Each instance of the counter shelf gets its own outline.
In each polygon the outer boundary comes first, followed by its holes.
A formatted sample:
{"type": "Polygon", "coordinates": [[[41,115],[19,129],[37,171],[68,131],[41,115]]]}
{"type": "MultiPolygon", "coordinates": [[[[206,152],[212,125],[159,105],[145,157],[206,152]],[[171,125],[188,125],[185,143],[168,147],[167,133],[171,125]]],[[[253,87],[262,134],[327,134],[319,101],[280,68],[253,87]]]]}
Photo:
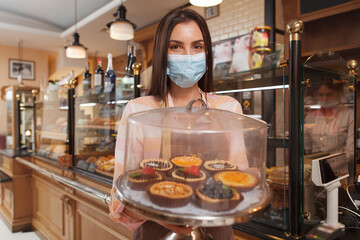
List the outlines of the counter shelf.
{"type": "Polygon", "coordinates": [[[272,193],[268,185],[264,184],[264,188],[260,190],[258,185],[253,191],[243,193],[244,199],[236,208],[228,211],[218,212],[209,211],[198,207],[191,202],[183,207],[169,209],[152,204],[145,191],[128,190],[126,180],[123,179],[123,174],[117,179],[115,187],[117,199],[128,208],[140,214],[153,219],[167,222],[172,224],[197,226],[206,227],[211,227],[231,225],[237,223],[244,223],[257,216],[263,211],[265,210],[270,203],[272,198],[272,193]],[[246,202],[253,196],[258,194],[260,195],[257,202],[250,203],[246,202]],[[136,194],[136,197],[130,197],[131,194],[136,194]],[[187,209],[187,213],[183,212],[187,209]]]}

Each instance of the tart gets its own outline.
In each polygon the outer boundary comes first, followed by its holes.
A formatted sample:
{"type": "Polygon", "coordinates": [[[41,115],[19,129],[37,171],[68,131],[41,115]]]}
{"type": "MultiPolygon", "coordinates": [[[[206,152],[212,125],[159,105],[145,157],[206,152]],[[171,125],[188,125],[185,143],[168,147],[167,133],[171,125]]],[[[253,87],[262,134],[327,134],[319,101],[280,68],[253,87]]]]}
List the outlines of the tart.
{"type": "Polygon", "coordinates": [[[229,187],[225,185],[223,185],[221,181],[218,181],[213,183],[202,186],[196,189],[195,194],[196,203],[202,208],[212,211],[226,211],[234,208],[244,199],[241,193],[237,192],[236,190],[229,187]]]}
{"type": "Polygon", "coordinates": [[[225,185],[240,191],[246,191],[250,190],[256,186],[257,186],[259,182],[257,178],[254,176],[250,174],[240,171],[223,171],[215,174],[214,177],[215,181],[220,181],[225,185]]]}
{"type": "Polygon", "coordinates": [[[193,190],[191,186],[177,182],[171,181],[160,181],[162,182],[155,183],[147,187],[146,191],[152,202],[157,205],[170,208],[179,207],[183,206],[189,203],[193,194],[193,190]]]}
{"type": "Polygon", "coordinates": [[[187,184],[193,187],[194,188],[196,188],[202,184],[206,181],[207,175],[196,166],[192,166],[188,168],[179,168],[171,172],[171,176],[175,181],[179,181],[187,184]]]}
{"type": "Polygon", "coordinates": [[[203,167],[208,171],[214,173],[221,171],[226,171],[233,170],[233,171],[237,169],[237,166],[233,163],[229,161],[223,160],[210,160],[204,162],[203,167]]]}
{"type": "Polygon", "coordinates": [[[145,159],[141,161],[139,165],[141,167],[139,168],[144,168],[147,166],[149,166],[153,168],[154,170],[159,171],[164,173],[168,173],[173,167],[173,165],[170,161],[163,159],[156,158],[152,158],[150,159],[145,159]]]}
{"type": "Polygon", "coordinates": [[[129,187],[134,190],[145,190],[148,185],[162,180],[164,179],[163,175],[158,172],[154,171],[151,167],[147,167],[145,168],[140,170],[136,170],[128,172],[127,176],[129,187]]]}
{"type": "Polygon", "coordinates": [[[191,156],[187,156],[183,155],[185,156],[180,156],[172,158],[171,161],[175,166],[180,167],[186,167],[195,166],[200,167],[203,161],[198,157],[195,155],[191,156]]]}

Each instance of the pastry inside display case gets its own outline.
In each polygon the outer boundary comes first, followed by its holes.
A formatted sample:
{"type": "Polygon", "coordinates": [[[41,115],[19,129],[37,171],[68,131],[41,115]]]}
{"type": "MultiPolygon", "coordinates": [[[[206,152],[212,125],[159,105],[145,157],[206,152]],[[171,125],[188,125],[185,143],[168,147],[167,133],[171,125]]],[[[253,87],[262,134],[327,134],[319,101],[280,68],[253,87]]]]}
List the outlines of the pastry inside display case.
{"type": "Polygon", "coordinates": [[[76,99],[75,110],[75,164],[76,168],[96,173],[110,177],[112,177],[114,172],[115,159],[114,154],[117,130],[117,120],[119,120],[124,106],[126,102],[122,104],[115,101],[110,101],[109,94],[97,95],[80,96],[76,99]]]}
{"type": "MultiPolygon", "coordinates": [[[[162,108],[136,113],[129,116],[127,128],[124,173],[117,182],[117,188],[119,199],[128,203],[139,206],[144,212],[160,211],[165,214],[172,214],[183,219],[202,216],[230,216],[248,215],[254,208],[261,209],[270,202],[271,195],[265,183],[265,171],[267,131],[267,125],[262,121],[227,111],[208,108],[195,108],[191,109],[179,108],[162,108]],[[247,148],[245,143],[250,139],[255,147],[247,148]]],[[[204,224],[212,225],[221,224],[219,223],[204,224]]]]}

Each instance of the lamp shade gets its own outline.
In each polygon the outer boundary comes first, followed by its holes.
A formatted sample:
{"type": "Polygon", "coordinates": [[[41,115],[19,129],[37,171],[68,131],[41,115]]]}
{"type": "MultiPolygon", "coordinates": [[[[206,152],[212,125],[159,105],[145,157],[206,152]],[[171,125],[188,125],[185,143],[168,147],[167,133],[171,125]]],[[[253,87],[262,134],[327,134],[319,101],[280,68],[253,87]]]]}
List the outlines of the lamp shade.
{"type": "Polygon", "coordinates": [[[132,24],[130,22],[126,21],[116,21],[112,23],[110,27],[110,36],[112,39],[119,40],[130,40],[134,38],[134,28],[132,24]]]}
{"type": "Polygon", "coordinates": [[[217,5],[221,3],[223,1],[221,0],[190,0],[190,3],[195,6],[204,7],[208,7],[217,5]]]}
{"type": "Polygon", "coordinates": [[[86,56],[86,52],[83,46],[78,46],[74,45],[66,48],[66,56],[69,58],[74,58],[78,59],[85,58],[86,56]]]}
{"type": "Polygon", "coordinates": [[[66,47],[66,57],[71,58],[81,59],[86,57],[86,51],[85,47],[81,44],[79,42],[79,35],[76,31],[73,35],[73,43],[66,47]]]}

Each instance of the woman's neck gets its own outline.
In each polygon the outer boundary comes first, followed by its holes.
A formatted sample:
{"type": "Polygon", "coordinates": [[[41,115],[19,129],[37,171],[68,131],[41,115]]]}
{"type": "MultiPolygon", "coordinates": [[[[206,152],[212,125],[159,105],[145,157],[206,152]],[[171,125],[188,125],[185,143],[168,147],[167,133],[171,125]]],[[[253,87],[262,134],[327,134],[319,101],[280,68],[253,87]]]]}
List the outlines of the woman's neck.
{"type": "Polygon", "coordinates": [[[189,88],[182,88],[173,83],[171,83],[171,88],[170,93],[173,103],[175,107],[181,107],[186,106],[189,102],[195,98],[200,98],[201,100],[201,95],[198,89],[198,84],[196,84],[193,86],[189,88]]]}

